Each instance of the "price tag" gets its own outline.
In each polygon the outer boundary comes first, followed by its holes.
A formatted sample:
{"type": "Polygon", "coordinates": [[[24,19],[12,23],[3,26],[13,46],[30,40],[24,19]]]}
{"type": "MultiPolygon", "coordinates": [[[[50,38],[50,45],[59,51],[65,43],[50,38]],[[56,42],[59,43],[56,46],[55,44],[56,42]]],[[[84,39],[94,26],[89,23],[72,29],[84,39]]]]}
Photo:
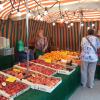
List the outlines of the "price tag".
{"type": "Polygon", "coordinates": [[[61,59],[61,62],[66,63],[67,63],[67,60],[61,59]]]}
{"type": "Polygon", "coordinates": [[[6,86],[6,82],[2,82],[2,86],[6,86]]]}
{"type": "Polygon", "coordinates": [[[5,80],[8,82],[15,82],[16,80],[16,78],[14,77],[9,77],[5,80]]]}

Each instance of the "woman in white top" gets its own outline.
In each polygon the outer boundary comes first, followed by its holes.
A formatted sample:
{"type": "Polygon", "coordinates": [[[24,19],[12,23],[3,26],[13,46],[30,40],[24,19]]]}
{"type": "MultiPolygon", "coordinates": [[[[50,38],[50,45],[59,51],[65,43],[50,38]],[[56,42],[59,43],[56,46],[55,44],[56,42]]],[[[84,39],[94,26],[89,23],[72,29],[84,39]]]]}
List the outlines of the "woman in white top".
{"type": "Polygon", "coordinates": [[[82,66],[81,67],[81,83],[83,86],[84,88],[86,85],[90,88],[93,88],[94,82],[94,78],[95,74],[96,66],[98,59],[97,53],[96,52],[99,47],[100,47],[100,43],[99,39],[95,36],[94,35],[94,30],[93,29],[89,29],[88,31],[88,35],[87,36],[82,38],[81,45],[82,50],[81,55],[82,66]]]}

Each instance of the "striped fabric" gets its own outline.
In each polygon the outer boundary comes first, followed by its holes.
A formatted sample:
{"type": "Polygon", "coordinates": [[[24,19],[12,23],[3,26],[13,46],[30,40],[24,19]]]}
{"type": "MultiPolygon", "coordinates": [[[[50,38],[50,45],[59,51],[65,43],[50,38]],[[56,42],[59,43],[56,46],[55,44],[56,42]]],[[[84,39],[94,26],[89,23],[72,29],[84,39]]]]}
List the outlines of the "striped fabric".
{"type": "Polygon", "coordinates": [[[12,7],[10,3],[10,1],[6,1],[8,2],[3,3],[3,9],[0,13],[0,19],[7,20],[9,15],[10,15],[11,10],[12,12],[12,7]]]}
{"type": "MultiPolygon", "coordinates": [[[[85,10],[87,9],[83,10],[85,9],[82,10],[83,14],[83,21],[92,21],[90,20],[94,21],[98,21],[96,20],[100,21],[100,10],[96,10],[90,9],[92,10],[85,10]]],[[[79,17],[81,16],[80,11],[64,11],[62,12],[64,16],[65,21],[66,20],[70,19],[72,21],[79,22],[81,18],[79,17]]],[[[59,19],[61,17],[59,13],[59,11],[55,12],[51,12],[50,11],[49,16],[44,16],[43,18],[46,22],[50,22],[57,21],[57,19],[59,19]]]]}
{"type": "MultiPolygon", "coordinates": [[[[29,20],[29,41],[32,40],[34,40],[36,34],[39,29],[44,28],[44,32],[46,36],[47,36],[49,40],[52,40],[54,46],[55,44],[56,48],[63,49],[67,49],[77,51],[80,49],[80,42],[82,37],[86,35],[87,29],[88,26],[92,27],[92,24],[95,24],[95,27],[93,27],[97,30],[95,31],[100,30],[100,21],[84,22],[84,26],[80,28],[80,24],[79,22],[75,22],[74,25],[69,28],[67,24],[58,24],[58,23],[54,26],[50,23],[42,22],[31,20],[29,20]],[[81,28],[81,32],[80,30],[81,28]]],[[[0,20],[0,36],[3,36],[9,38],[11,43],[11,46],[15,46],[16,45],[16,41],[17,41],[21,39],[23,40],[26,45],[26,21],[24,20],[16,21],[6,20],[8,21],[0,20]]]]}
{"type": "MultiPolygon", "coordinates": [[[[13,4],[13,8],[12,5],[10,2],[10,0],[5,0],[3,4],[2,2],[3,6],[3,9],[4,7],[3,11],[1,11],[0,15],[0,19],[4,19],[5,20],[9,17],[13,19],[14,19],[18,18],[16,16],[18,7],[20,12],[21,12],[23,19],[25,17],[26,13],[26,4],[25,0],[20,0],[20,2],[19,4],[19,0],[11,0],[13,4]]],[[[58,1],[54,0],[38,0],[40,1],[34,0],[36,1],[33,0],[28,0],[28,9],[31,11],[35,10],[36,12],[37,10],[37,3],[35,1],[39,2],[38,3],[42,5],[43,8],[41,8],[39,5],[38,9],[43,9],[46,7],[50,7],[58,1]]],[[[71,2],[80,1],[78,0],[61,0],[61,4],[67,4],[65,3],[71,2]]]]}
{"type": "MultiPolygon", "coordinates": [[[[13,6],[11,5],[10,0],[6,0],[4,1],[6,2],[2,3],[4,8],[1,12],[0,10],[0,19],[7,20],[9,18],[14,19],[12,20],[17,20],[24,19],[26,14],[26,4],[25,0],[15,0],[11,0],[13,4],[13,6]],[[17,16],[17,12],[18,8],[22,15],[20,16],[22,17],[19,17],[17,16]],[[18,2],[20,1],[20,3],[18,2]]],[[[40,5],[41,4],[42,7],[38,6],[38,9],[40,9],[40,14],[42,11],[42,15],[45,8],[46,7],[48,8],[55,4],[58,1],[56,0],[37,0],[33,1],[35,0],[28,0],[28,8],[31,12],[32,13],[34,14],[34,10],[37,16],[38,15],[37,10],[37,3],[35,1],[37,1],[40,5]]],[[[47,22],[51,22],[59,18],[60,17],[59,12],[59,3],[58,3],[53,7],[55,8],[50,10],[49,8],[48,16],[44,16],[43,19],[47,22]]],[[[99,20],[100,22],[100,8],[98,8],[99,10],[96,9],[92,10],[94,9],[89,10],[85,9],[83,14],[85,18],[84,17],[85,22],[86,20],[90,20],[91,19],[95,21],[95,20],[99,20]]],[[[61,0],[60,2],[62,11],[66,11],[64,10],[67,9],[67,5],[70,4],[80,3],[78,2],[81,1],[86,1],[84,0],[61,0]]],[[[66,16],[65,19],[71,18],[69,19],[73,20],[74,18],[74,21],[79,21],[80,18],[77,16],[79,16],[79,12],[78,10],[75,14],[73,13],[75,12],[72,11],[68,12],[68,13],[67,17],[65,12],[61,12],[66,16]]],[[[90,1],[92,2],[94,0],[90,1]]],[[[37,19],[37,17],[34,18],[37,19]]],[[[100,0],[95,0],[98,1],[100,0]]],[[[95,4],[94,6],[96,6],[95,4]]],[[[70,7],[69,8],[70,10],[70,7]]]]}

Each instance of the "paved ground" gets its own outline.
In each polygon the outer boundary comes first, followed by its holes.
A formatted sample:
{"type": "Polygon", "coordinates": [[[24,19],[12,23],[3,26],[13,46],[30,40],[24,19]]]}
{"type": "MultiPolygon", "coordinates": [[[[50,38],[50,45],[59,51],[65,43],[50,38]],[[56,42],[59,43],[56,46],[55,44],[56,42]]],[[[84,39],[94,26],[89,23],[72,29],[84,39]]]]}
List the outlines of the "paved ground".
{"type": "Polygon", "coordinates": [[[69,100],[100,100],[100,80],[96,80],[95,83],[94,87],[91,89],[86,87],[84,88],[80,86],[74,93],[70,98],[69,100]]]}

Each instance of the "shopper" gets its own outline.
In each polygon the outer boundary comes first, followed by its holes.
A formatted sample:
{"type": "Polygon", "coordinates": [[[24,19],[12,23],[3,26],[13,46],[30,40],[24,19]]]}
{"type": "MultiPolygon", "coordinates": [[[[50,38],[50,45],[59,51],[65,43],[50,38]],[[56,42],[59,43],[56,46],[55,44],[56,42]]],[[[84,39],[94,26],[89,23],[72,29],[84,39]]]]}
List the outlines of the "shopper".
{"type": "MultiPolygon", "coordinates": [[[[100,47],[98,50],[98,63],[100,66],[100,47]]],[[[99,39],[100,41],[100,30],[98,30],[98,34],[96,35],[99,39]]]]}
{"type": "Polygon", "coordinates": [[[24,42],[21,40],[20,40],[16,42],[16,58],[17,62],[25,62],[27,59],[27,52],[29,55],[29,60],[35,59],[34,58],[34,52],[30,49],[27,48],[27,46],[25,50],[24,42]]]}
{"type": "Polygon", "coordinates": [[[98,60],[97,49],[100,48],[100,43],[99,39],[95,36],[94,35],[94,30],[93,29],[89,29],[88,31],[88,35],[87,36],[82,38],[81,45],[82,50],[81,55],[81,61],[82,61],[81,65],[82,63],[81,68],[81,83],[83,86],[84,88],[86,85],[90,88],[93,88],[94,82],[94,78],[95,74],[96,66],[98,60]]]}
{"type": "Polygon", "coordinates": [[[35,58],[38,58],[38,56],[44,54],[44,51],[45,53],[48,47],[48,42],[47,37],[44,36],[44,31],[45,30],[41,29],[37,32],[35,40],[35,58]]]}

